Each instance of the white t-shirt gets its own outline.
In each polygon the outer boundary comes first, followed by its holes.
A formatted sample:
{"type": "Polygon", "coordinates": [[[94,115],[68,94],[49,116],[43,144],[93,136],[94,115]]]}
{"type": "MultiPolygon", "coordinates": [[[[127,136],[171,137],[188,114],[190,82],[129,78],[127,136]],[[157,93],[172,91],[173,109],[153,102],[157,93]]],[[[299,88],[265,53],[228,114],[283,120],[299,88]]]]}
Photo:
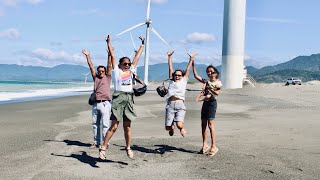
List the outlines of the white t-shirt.
{"type": "Polygon", "coordinates": [[[130,70],[125,72],[121,70],[117,65],[115,68],[114,66],[114,78],[115,82],[114,83],[114,87],[115,91],[132,92],[133,90],[133,76],[134,68],[132,67],[131,66],[130,70]]]}
{"type": "Polygon", "coordinates": [[[182,77],[181,80],[176,82],[172,80],[170,80],[168,90],[168,94],[167,98],[171,98],[169,97],[173,96],[180,99],[185,100],[185,92],[187,84],[188,79],[186,77],[182,77]]]}

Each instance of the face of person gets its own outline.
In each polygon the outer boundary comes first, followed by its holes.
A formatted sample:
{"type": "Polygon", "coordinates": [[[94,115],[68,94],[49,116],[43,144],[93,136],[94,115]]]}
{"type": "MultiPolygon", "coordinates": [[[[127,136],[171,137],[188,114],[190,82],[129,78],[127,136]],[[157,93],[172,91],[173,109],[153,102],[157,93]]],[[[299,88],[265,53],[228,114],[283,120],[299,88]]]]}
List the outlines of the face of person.
{"type": "Polygon", "coordinates": [[[182,77],[182,72],[180,71],[176,71],[173,76],[174,76],[173,79],[174,77],[174,81],[180,81],[182,77]]]}
{"type": "Polygon", "coordinates": [[[131,65],[132,65],[129,59],[125,58],[121,63],[120,65],[120,69],[123,71],[127,71],[130,70],[131,65]]]}
{"type": "Polygon", "coordinates": [[[211,79],[216,79],[217,77],[217,72],[212,68],[208,68],[206,72],[208,77],[211,79]]]}
{"type": "Polygon", "coordinates": [[[105,74],[105,70],[102,66],[101,68],[98,68],[98,75],[101,79],[105,74]]]}

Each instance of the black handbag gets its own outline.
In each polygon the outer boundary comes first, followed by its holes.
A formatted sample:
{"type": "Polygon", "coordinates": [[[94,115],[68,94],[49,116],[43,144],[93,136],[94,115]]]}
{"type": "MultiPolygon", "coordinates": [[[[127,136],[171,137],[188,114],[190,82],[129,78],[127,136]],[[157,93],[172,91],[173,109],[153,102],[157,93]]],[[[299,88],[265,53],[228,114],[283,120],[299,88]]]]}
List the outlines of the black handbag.
{"type": "Polygon", "coordinates": [[[94,91],[90,96],[88,102],[89,105],[93,105],[96,101],[96,95],[94,91]]]}
{"type": "Polygon", "coordinates": [[[167,80],[163,81],[162,86],[161,84],[158,88],[157,86],[157,90],[156,88],[158,94],[162,97],[163,97],[168,93],[168,89],[165,87],[164,82],[170,79],[165,79],[167,80]]]}
{"type": "Polygon", "coordinates": [[[137,84],[133,86],[134,95],[136,96],[140,96],[144,94],[145,94],[146,90],[147,92],[147,87],[145,83],[134,73],[133,72],[134,79],[140,84],[137,84]]]}

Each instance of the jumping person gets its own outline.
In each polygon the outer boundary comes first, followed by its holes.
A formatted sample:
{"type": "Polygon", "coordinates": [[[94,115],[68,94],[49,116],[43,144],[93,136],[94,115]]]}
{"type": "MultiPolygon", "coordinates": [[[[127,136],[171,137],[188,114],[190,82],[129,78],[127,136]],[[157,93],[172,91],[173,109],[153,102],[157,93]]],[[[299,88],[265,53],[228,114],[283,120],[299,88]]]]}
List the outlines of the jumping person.
{"type": "Polygon", "coordinates": [[[133,72],[136,67],[141,55],[144,48],[144,40],[141,36],[139,37],[142,43],[131,64],[129,57],[122,57],[119,61],[119,66],[111,46],[110,38],[109,34],[106,39],[108,46],[109,51],[111,55],[112,62],[112,66],[114,71],[115,80],[114,85],[114,93],[112,97],[111,118],[112,122],[111,126],[107,132],[103,144],[99,150],[99,158],[105,161],[106,157],[106,150],[108,146],[109,141],[117,129],[120,121],[123,121],[124,134],[126,142],[126,153],[129,158],[133,158],[133,152],[130,147],[131,145],[131,121],[134,121],[137,117],[134,106],[133,95],[133,72]]]}
{"type": "Polygon", "coordinates": [[[221,86],[222,86],[221,81],[218,79],[219,75],[219,71],[214,66],[210,65],[206,68],[206,72],[209,79],[207,80],[198,75],[194,62],[192,64],[194,75],[195,78],[199,81],[203,83],[203,91],[197,96],[196,100],[199,101],[203,101],[203,103],[201,111],[201,118],[202,136],[203,144],[201,149],[199,153],[202,154],[208,153],[209,156],[214,156],[218,151],[219,150],[217,146],[216,147],[215,134],[214,121],[216,113],[217,107],[217,102],[215,97],[219,95],[221,86]],[[207,143],[207,139],[206,130],[207,126],[209,127],[211,139],[211,147],[209,147],[207,143]],[[202,98],[199,96],[203,96],[202,98]]]}
{"type": "Polygon", "coordinates": [[[101,132],[101,120],[103,125],[102,130],[102,136],[104,140],[105,135],[110,126],[111,103],[111,99],[110,86],[112,77],[111,60],[111,56],[108,52],[108,59],[107,68],[101,65],[97,69],[97,73],[96,73],[90,57],[90,52],[82,49],[82,53],[86,56],[87,62],[91,72],[92,77],[94,81],[94,91],[96,95],[96,102],[92,106],[92,124],[93,130],[94,140],[90,148],[94,148],[100,146],[101,132]]]}
{"type": "Polygon", "coordinates": [[[186,135],[186,131],[184,128],[184,121],[186,110],[185,103],[184,105],[185,97],[185,93],[187,82],[189,78],[190,70],[193,59],[196,54],[195,53],[189,54],[190,60],[185,71],[178,69],[173,72],[172,60],[172,56],[174,52],[173,50],[167,52],[168,57],[169,75],[170,82],[169,83],[167,98],[166,106],[165,127],[168,132],[169,130],[169,134],[171,137],[174,133],[175,126],[174,123],[175,122],[177,127],[180,131],[180,133],[183,137],[186,135]]]}

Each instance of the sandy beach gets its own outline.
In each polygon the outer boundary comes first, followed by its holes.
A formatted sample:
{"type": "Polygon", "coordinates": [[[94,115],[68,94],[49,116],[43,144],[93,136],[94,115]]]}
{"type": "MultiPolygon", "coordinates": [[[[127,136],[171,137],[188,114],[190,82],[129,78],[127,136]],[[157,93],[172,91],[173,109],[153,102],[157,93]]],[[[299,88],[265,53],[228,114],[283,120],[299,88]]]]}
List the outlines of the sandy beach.
{"type": "MultiPolygon", "coordinates": [[[[298,86],[283,86],[283,84],[258,84],[256,88],[246,87],[242,89],[224,90],[218,98],[218,106],[217,117],[215,121],[217,144],[220,150],[214,157],[198,154],[201,147],[200,111],[202,104],[194,100],[199,91],[187,91],[186,103],[187,111],[185,122],[187,137],[182,138],[177,130],[172,138],[164,129],[164,115],[165,99],[161,97],[154,91],[158,84],[150,84],[148,93],[143,96],[135,98],[136,107],[139,118],[132,125],[134,159],[129,159],[126,155],[124,148],[124,140],[122,126],[115,134],[107,151],[107,160],[103,161],[98,159],[98,149],[89,149],[92,139],[91,114],[91,106],[87,105],[87,96],[78,96],[11,104],[0,105],[0,159],[0,169],[1,179],[91,179],[95,178],[106,179],[320,179],[320,82],[314,81],[298,86]]],[[[188,84],[187,88],[194,90],[202,88],[200,84],[188,84]]]]}

